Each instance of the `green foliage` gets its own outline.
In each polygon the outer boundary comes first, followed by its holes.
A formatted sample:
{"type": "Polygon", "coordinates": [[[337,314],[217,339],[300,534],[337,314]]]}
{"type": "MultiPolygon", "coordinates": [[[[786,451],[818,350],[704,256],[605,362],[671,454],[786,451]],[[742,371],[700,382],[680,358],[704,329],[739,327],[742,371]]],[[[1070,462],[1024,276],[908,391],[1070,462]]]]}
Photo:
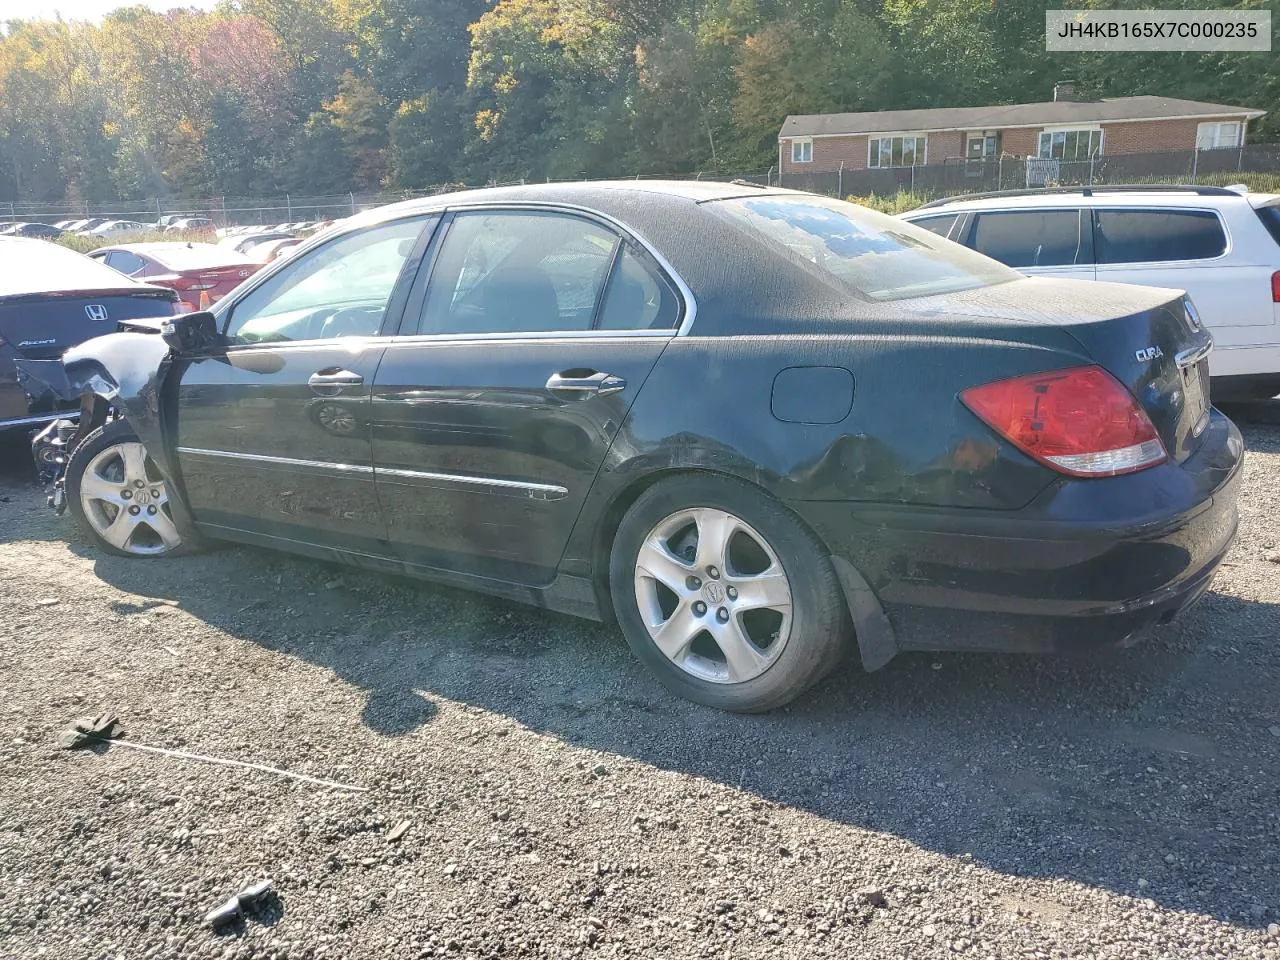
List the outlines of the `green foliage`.
{"type": "Polygon", "coordinates": [[[210,242],[210,234],[205,231],[174,231],[166,232],[154,230],[147,230],[115,236],[108,238],[64,234],[54,242],[81,253],[87,253],[105,246],[114,246],[125,243],[158,242],[210,242]]]}
{"type": "MultiPolygon", "coordinates": [[[[12,20],[0,32],[0,200],[104,200],[121,196],[320,194],[438,184],[644,174],[733,174],[776,166],[778,130],[787,114],[1022,102],[1049,98],[1053,82],[1070,78],[1087,97],[1153,94],[1248,105],[1271,111],[1250,129],[1254,139],[1274,139],[1280,126],[1280,61],[1267,54],[1083,54],[1067,62],[1044,51],[1044,6],[1000,0],[227,0],[212,12],[124,5],[99,24],[12,20]]],[[[1137,0],[1072,0],[1081,6],[1140,6],[1137,0]]],[[[1233,6],[1271,6],[1273,0],[1238,0],[1233,6]]],[[[1206,0],[1168,0],[1175,6],[1204,6],[1206,0]]],[[[890,207],[907,199],[867,198],[890,207]]]]}
{"type": "Polygon", "coordinates": [[[889,195],[883,195],[872,194],[865,196],[850,195],[845,198],[848,202],[856,204],[889,214],[896,214],[905,213],[937,198],[931,195],[915,192],[904,191],[889,195]]]}

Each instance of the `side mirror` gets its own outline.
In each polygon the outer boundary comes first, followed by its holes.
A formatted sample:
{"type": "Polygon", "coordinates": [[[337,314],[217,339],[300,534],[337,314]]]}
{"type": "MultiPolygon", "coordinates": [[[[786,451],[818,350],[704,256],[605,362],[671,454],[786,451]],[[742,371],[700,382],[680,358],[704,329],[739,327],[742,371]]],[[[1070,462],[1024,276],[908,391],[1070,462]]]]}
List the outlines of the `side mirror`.
{"type": "Polygon", "coordinates": [[[209,352],[219,344],[221,339],[217,329],[217,322],[213,314],[207,311],[201,311],[179,315],[165,321],[161,328],[161,337],[175,355],[182,356],[209,352]]]}

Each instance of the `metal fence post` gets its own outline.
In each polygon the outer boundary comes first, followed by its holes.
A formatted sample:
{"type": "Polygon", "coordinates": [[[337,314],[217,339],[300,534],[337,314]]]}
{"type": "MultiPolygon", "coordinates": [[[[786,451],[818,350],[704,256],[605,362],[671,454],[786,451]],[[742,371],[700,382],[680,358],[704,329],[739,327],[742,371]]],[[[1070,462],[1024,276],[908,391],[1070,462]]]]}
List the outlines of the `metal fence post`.
{"type": "Polygon", "coordinates": [[[292,211],[292,207],[291,196],[288,194],[286,194],[287,214],[287,222],[292,222],[293,218],[292,211]]]}
{"type": "Polygon", "coordinates": [[[1244,145],[1242,141],[1238,148],[1237,172],[1241,172],[1242,168],[1244,145]]]}
{"type": "Polygon", "coordinates": [[[353,192],[350,192],[349,195],[350,206],[352,215],[355,215],[356,211],[356,205],[354,200],[354,196],[353,192]]]}
{"type": "Polygon", "coordinates": [[[845,161],[841,160],[838,172],[838,180],[837,199],[844,199],[843,186],[843,170],[845,161]]]}

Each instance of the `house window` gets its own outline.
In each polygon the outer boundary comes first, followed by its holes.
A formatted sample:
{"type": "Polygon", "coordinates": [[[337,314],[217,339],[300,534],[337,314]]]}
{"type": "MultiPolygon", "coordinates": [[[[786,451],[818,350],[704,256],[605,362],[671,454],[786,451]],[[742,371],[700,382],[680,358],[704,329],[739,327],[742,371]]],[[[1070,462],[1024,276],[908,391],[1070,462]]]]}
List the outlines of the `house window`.
{"type": "Polygon", "coordinates": [[[1228,148],[1235,148],[1241,145],[1243,129],[1243,124],[1239,122],[1219,122],[1198,124],[1196,146],[1197,150],[1228,148]]]}
{"type": "Polygon", "coordinates": [[[807,163],[812,162],[813,156],[812,157],[813,144],[811,139],[793,139],[791,142],[791,159],[793,163],[807,163]]]}
{"type": "Polygon", "coordinates": [[[1081,129],[1077,130],[1044,130],[1039,135],[1038,157],[1046,159],[1054,159],[1071,161],[1088,159],[1100,155],[1102,142],[1102,131],[1098,129],[1081,129]]]}
{"type": "Polygon", "coordinates": [[[922,136],[893,136],[889,137],[872,138],[869,142],[869,155],[868,166],[872,168],[908,167],[926,164],[927,138],[922,136]]]}
{"type": "Polygon", "coordinates": [[[966,141],[966,159],[974,160],[997,156],[1000,148],[1000,137],[998,131],[975,131],[967,134],[966,141]]]}

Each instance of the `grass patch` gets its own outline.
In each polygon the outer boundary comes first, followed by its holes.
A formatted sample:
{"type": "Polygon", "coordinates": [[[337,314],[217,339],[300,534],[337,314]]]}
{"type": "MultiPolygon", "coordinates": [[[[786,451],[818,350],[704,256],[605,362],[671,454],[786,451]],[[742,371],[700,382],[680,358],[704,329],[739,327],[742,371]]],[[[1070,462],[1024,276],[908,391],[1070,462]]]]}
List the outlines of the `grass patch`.
{"type": "Polygon", "coordinates": [[[186,231],[164,232],[156,230],[150,230],[118,235],[108,238],[64,234],[55,242],[81,253],[87,253],[105,246],[113,246],[129,243],[152,242],[215,242],[217,237],[207,231],[186,231]]]}

